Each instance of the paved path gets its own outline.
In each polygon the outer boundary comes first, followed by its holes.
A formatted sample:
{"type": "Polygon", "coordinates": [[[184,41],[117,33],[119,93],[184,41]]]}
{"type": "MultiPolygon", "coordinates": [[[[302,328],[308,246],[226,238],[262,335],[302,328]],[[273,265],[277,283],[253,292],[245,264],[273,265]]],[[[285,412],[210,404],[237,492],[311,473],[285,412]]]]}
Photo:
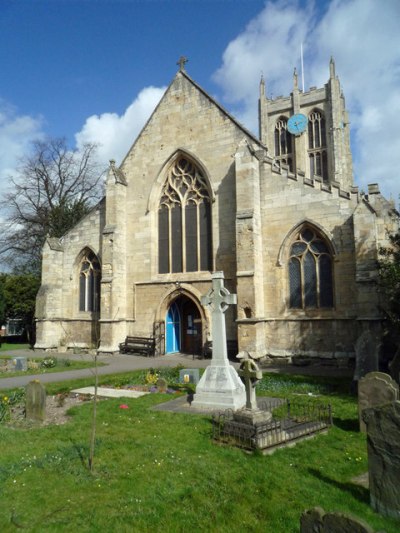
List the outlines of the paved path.
{"type": "MultiPolygon", "coordinates": [[[[182,364],[184,368],[204,368],[210,364],[210,359],[193,359],[191,355],[177,354],[172,354],[159,357],[145,357],[133,355],[127,355],[99,356],[97,360],[105,365],[98,367],[98,375],[104,375],[121,373],[144,369],[162,367],[174,367],[182,364]]],[[[0,378],[0,390],[26,386],[29,381],[39,379],[42,383],[46,383],[76,379],[88,377],[93,377],[93,368],[86,369],[68,370],[62,372],[46,373],[23,375],[17,377],[5,378],[0,378]]],[[[50,353],[37,350],[33,351],[27,350],[11,350],[6,353],[12,356],[40,357],[53,356],[58,358],[82,361],[93,361],[94,357],[87,354],[78,355],[65,353],[50,353]]]]}
{"type": "MultiPolygon", "coordinates": [[[[98,368],[98,375],[105,375],[121,373],[144,369],[162,367],[173,367],[181,365],[185,368],[206,368],[210,363],[210,359],[200,359],[184,354],[171,354],[158,357],[145,357],[134,355],[122,355],[118,354],[111,356],[100,355],[97,360],[105,365],[98,368]]],[[[25,375],[9,378],[0,378],[0,390],[26,386],[30,380],[38,379],[43,383],[63,381],[88,377],[93,377],[93,369],[87,369],[69,370],[62,372],[32,375],[25,375]]],[[[348,369],[341,369],[325,366],[317,366],[297,367],[288,365],[282,366],[271,366],[262,367],[263,372],[340,377],[348,377],[352,376],[353,371],[348,369]]],[[[93,356],[86,354],[79,355],[67,353],[50,353],[38,350],[7,350],[7,355],[13,356],[40,357],[53,356],[63,359],[93,361],[93,356]]],[[[238,369],[239,363],[230,363],[238,369]]]]}

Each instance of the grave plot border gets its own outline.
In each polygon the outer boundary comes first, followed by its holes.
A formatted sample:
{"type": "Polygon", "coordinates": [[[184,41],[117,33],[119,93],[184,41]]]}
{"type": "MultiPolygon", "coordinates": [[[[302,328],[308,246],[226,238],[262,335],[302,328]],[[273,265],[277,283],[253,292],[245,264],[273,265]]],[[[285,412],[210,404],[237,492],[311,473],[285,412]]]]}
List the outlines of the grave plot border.
{"type": "Polygon", "coordinates": [[[278,448],[293,444],[300,440],[311,437],[317,433],[326,431],[332,424],[332,409],[330,404],[323,404],[285,399],[273,399],[275,400],[257,402],[259,409],[273,413],[272,420],[251,425],[234,420],[234,412],[230,409],[214,414],[212,418],[213,429],[212,433],[213,439],[216,443],[236,446],[250,451],[259,450],[269,453],[278,448]]]}

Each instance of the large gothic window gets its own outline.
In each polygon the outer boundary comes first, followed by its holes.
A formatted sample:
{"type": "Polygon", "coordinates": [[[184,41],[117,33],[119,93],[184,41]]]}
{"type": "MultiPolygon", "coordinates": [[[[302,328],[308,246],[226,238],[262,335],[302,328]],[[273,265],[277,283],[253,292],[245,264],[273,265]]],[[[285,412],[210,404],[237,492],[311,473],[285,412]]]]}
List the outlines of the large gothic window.
{"type": "Polygon", "coordinates": [[[280,117],[276,123],[275,128],[274,134],[275,148],[275,157],[278,162],[286,164],[289,168],[292,173],[293,171],[293,166],[292,143],[292,136],[289,132],[287,128],[287,119],[284,117],[280,117]]]}
{"type": "Polygon", "coordinates": [[[333,280],[332,257],[326,242],[313,229],[306,227],[297,234],[296,239],[293,243],[290,250],[289,267],[289,277],[290,295],[289,302],[291,308],[329,308],[333,307],[333,280]]]}
{"type": "Polygon", "coordinates": [[[95,254],[88,250],[80,262],[79,281],[79,310],[82,311],[98,312],[100,308],[100,291],[101,271],[99,262],[95,254]]]}
{"type": "Polygon", "coordinates": [[[170,169],[161,194],[158,216],[159,230],[159,273],[166,273],[204,271],[212,269],[211,240],[211,205],[209,191],[204,177],[196,165],[184,157],[179,157],[170,169]]]}
{"type": "Polygon", "coordinates": [[[326,129],[325,118],[319,110],[314,110],[309,114],[308,127],[308,149],[310,169],[310,175],[312,179],[315,176],[322,177],[324,181],[328,181],[328,168],[326,142],[326,129]]]}

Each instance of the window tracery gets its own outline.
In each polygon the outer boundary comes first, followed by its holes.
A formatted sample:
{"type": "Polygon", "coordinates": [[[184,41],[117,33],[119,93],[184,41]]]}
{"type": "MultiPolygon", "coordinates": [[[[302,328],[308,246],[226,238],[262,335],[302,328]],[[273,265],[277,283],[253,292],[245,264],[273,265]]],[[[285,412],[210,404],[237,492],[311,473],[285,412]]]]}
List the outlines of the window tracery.
{"type": "Polygon", "coordinates": [[[206,180],[195,164],[185,157],[181,157],[171,166],[161,193],[158,216],[159,226],[159,273],[188,272],[206,270],[211,270],[211,206],[210,197],[206,180]]]}
{"type": "Polygon", "coordinates": [[[87,251],[81,261],[79,271],[79,310],[89,312],[98,312],[100,309],[100,291],[101,271],[100,264],[95,254],[91,251],[87,251]]]}
{"type": "Polygon", "coordinates": [[[333,279],[332,256],[328,246],[324,239],[312,229],[307,227],[299,231],[290,249],[289,266],[289,285],[290,289],[289,302],[290,308],[298,309],[313,308],[329,308],[333,307],[333,279]]]}

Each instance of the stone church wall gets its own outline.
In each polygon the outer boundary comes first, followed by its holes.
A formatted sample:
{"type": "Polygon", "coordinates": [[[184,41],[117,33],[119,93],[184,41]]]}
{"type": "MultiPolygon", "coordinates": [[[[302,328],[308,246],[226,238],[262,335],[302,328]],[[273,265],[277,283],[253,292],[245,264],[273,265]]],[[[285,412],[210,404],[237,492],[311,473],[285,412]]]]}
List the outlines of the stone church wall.
{"type": "Polygon", "coordinates": [[[42,285],[36,302],[37,337],[36,348],[55,349],[64,349],[78,347],[94,347],[98,341],[98,314],[79,311],[79,262],[85,249],[90,249],[95,253],[101,262],[101,231],[104,224],[104,200],[83,219],[68,233],[61,239],[49,239],[43,248],[42,277],[45,281],[42,285]]]}
{"type": "MultiPolygon", "coordinates": [[[[398,219],[392,205],[381,196],[376,185],[370,187],[368,198],[353,187],[344,190],[344,185],[352,183],[350,154],[347,166],[341,167],[341,181],[308,178],[301,170],[291,175],[284,165],[278,166],[269,150],[229,115],[183,72],[179,72],[119,168],[110,167],[105,200],[60,240],[48,239],[43,251],[43,282],[37,301],[37,347],[65,349],[97,347],[103,353],[116,352],[126,335],[152,336],[155,323],[164,320],[170,304],[182,294],[199,306],[202,323],[203,343],[211,338],[209,314],[200,306],[200,298],[211,288],[211,271],[160,274],[158,264],[158,212],[161,193],[170,167],[180,154],[193,161],[207,181],[212,205],[212,270],[223,270],[227,289],[238,296],[238,309],[228,311],[226,318],[228,340],[238,340],[239,347],[259,355],[289,359],[295,356],[335,359],[339,365],[353,354],[355,341],[361,329],[379,330],[381,319],[376,284],[377,248],[387,242],[387,230],[396,231],[398,219]],[[323,236],[328,244],[333,261],[334,304],[332,308],[291,309],[289,303],[288,260],[295,233],[304,224],[308,224],[323,236]],[[84,251],[89,249],[96,254],[102,266],[101,315],[79,311],[79,265],[84,251]]],[[[338,90],[331,65],[331,85],[338,90]]]]}

